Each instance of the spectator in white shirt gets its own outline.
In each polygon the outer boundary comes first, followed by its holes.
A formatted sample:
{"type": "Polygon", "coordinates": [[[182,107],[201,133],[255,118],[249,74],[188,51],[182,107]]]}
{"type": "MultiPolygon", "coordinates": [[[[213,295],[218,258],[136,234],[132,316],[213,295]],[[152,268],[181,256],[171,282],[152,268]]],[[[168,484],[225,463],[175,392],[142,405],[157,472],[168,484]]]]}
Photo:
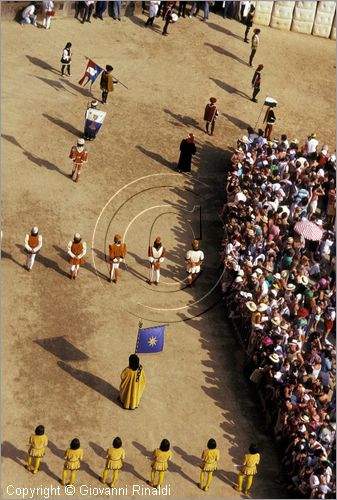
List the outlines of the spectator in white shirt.
{"type": "Polygon", "coordinates": [[[30,4],[24,9],[22,13],[22,17],[21,24],[33,24],[34,26],[38,26],[37,25],[36,21],[37,17],[35,14],[35,6],[34,4],[30,4]]]}
{"type": "Polygon", "coordinates": [[[44,16],[43,21],[43,25],[45,28],[46,29],[50,29],[51,22],[53,10],[54,8],[54,2],[50,0],[44,0],[43,3],[43,10],[44,16]]]}

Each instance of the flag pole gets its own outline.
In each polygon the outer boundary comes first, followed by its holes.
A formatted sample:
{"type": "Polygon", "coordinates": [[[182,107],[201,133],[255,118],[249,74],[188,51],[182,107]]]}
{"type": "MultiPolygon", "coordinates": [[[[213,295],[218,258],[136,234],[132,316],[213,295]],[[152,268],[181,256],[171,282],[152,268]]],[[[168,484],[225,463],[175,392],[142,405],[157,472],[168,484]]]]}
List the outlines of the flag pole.
{"type": "Polygon", "coordinates": [[[139,341],[139,331],[142,327],[143,326],[143,322],[140,320],[138,324],[138,330],[137,339],[136,343],[135,354],[137,354],[138,345],[139,341]]]}
{"type": "Polygon", "coordinates": [[[254,130],[255,132],[256,130],[257,126],[261,116],[263,110],[264,104],[266,97],[265,98],[263,102],[262,107],[261,109],[255,125],[254,130]]]}

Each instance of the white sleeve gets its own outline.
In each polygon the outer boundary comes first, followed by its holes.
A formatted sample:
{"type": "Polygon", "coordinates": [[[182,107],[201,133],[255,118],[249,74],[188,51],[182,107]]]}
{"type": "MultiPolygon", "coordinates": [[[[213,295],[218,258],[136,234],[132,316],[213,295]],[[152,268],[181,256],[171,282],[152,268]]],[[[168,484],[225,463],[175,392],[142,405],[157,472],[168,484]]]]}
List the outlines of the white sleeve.
{"type": "Polygon", "coordinates": [[[201,250],[199,254],[200,256],[199,258],[201,262],[202,261],[204,260],[204,254],[201,250]]]}
{"type": "Polygon", "coordinates": [[[75,253],[74,255],[72,251],[71,250],[72,242],[71,240],[68,244],[67,249],[68,247],[68,254],[72,257],[74,258],[75,256],[76,258],[75,253]]]}
{"type": "Polygon", "coordinates": [[[32,249],[29,245],[28,240],[29,242],[29,236],[30,235],[26,234],[25,239],[25,243],[24,245],[26,249],[27,250],[31,252],[32,250],[32,249]]]}

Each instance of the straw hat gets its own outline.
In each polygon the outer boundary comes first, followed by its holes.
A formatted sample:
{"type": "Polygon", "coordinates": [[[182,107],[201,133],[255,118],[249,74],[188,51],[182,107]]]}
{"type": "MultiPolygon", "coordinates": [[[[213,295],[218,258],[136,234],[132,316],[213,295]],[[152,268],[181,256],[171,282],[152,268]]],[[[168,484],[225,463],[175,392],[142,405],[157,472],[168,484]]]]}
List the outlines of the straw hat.
{"type": "Polygon", "coordinates": [[[310,421],[309,417],[306,415],[302,415],[300,418],[301,421],[305,423],[309,423],[310,421]]]}
{"type": "Polygon", "coordinates": [[[279,356],[275,353],[274,353],[270,355],[269,358],[272,362],[277,363],[278,363],[280,359],[279,356]]]}
{"type": "Polygon", "coordinates": [[[294,284],[290,283],[289,283],[286,288],[288,291],[294,291],[296,287],[295,286],[294,284]]]}
{"type": "Polygon", "coordinates": [[[257,306],[253,301],[249,301],[246,303],[246,307],[252,312],[256,312],[257,310],[257,306]]]}
{"type": "Polygon", "coordinates": [[[281,275],[279,273],[275,273],[277,274],[274,274],[274,277],[279,280],[281,279],[281,275]]]}
{"type": "Polygon", "coordinates": [[[276,326],[279,326],[281,322],[280,318],[279,317],[275,317],[271,319],[271,323],[276,326]]]}
{"type": "Polygon", "coordinates": [[[281,272],[281,276],[284,280],[285,279],[289,276],[289,271],[285,270],[282,270],[281,272]]]}
{"type": "Polygon", "coordinates": [[[247,136],[246,135],[242,135],[239,139],[239,141],[245,144],[248,144],[249,142],[249,140],[247,136]]]}
{"type": "Polygon", "coordinates": [[[264,312],[268,309],[268,305],[264,303],[260,303],[257,307],[257,311],[260,312],[264,312]]]}

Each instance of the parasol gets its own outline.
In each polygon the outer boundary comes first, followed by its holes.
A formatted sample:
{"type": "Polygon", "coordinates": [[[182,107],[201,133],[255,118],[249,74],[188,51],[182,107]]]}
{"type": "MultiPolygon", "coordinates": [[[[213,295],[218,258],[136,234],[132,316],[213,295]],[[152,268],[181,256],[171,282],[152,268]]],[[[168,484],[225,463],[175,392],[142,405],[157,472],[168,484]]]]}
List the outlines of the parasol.
{"type": "Polygon", "coordinates": [[[323,229],[315,223],[308,220],[303,220],[298,222],[297,222],[294,228],[297,233],[302,236],[307,240],[314,241],[318,241],[322,239],[323,231],[323,229]]]}

